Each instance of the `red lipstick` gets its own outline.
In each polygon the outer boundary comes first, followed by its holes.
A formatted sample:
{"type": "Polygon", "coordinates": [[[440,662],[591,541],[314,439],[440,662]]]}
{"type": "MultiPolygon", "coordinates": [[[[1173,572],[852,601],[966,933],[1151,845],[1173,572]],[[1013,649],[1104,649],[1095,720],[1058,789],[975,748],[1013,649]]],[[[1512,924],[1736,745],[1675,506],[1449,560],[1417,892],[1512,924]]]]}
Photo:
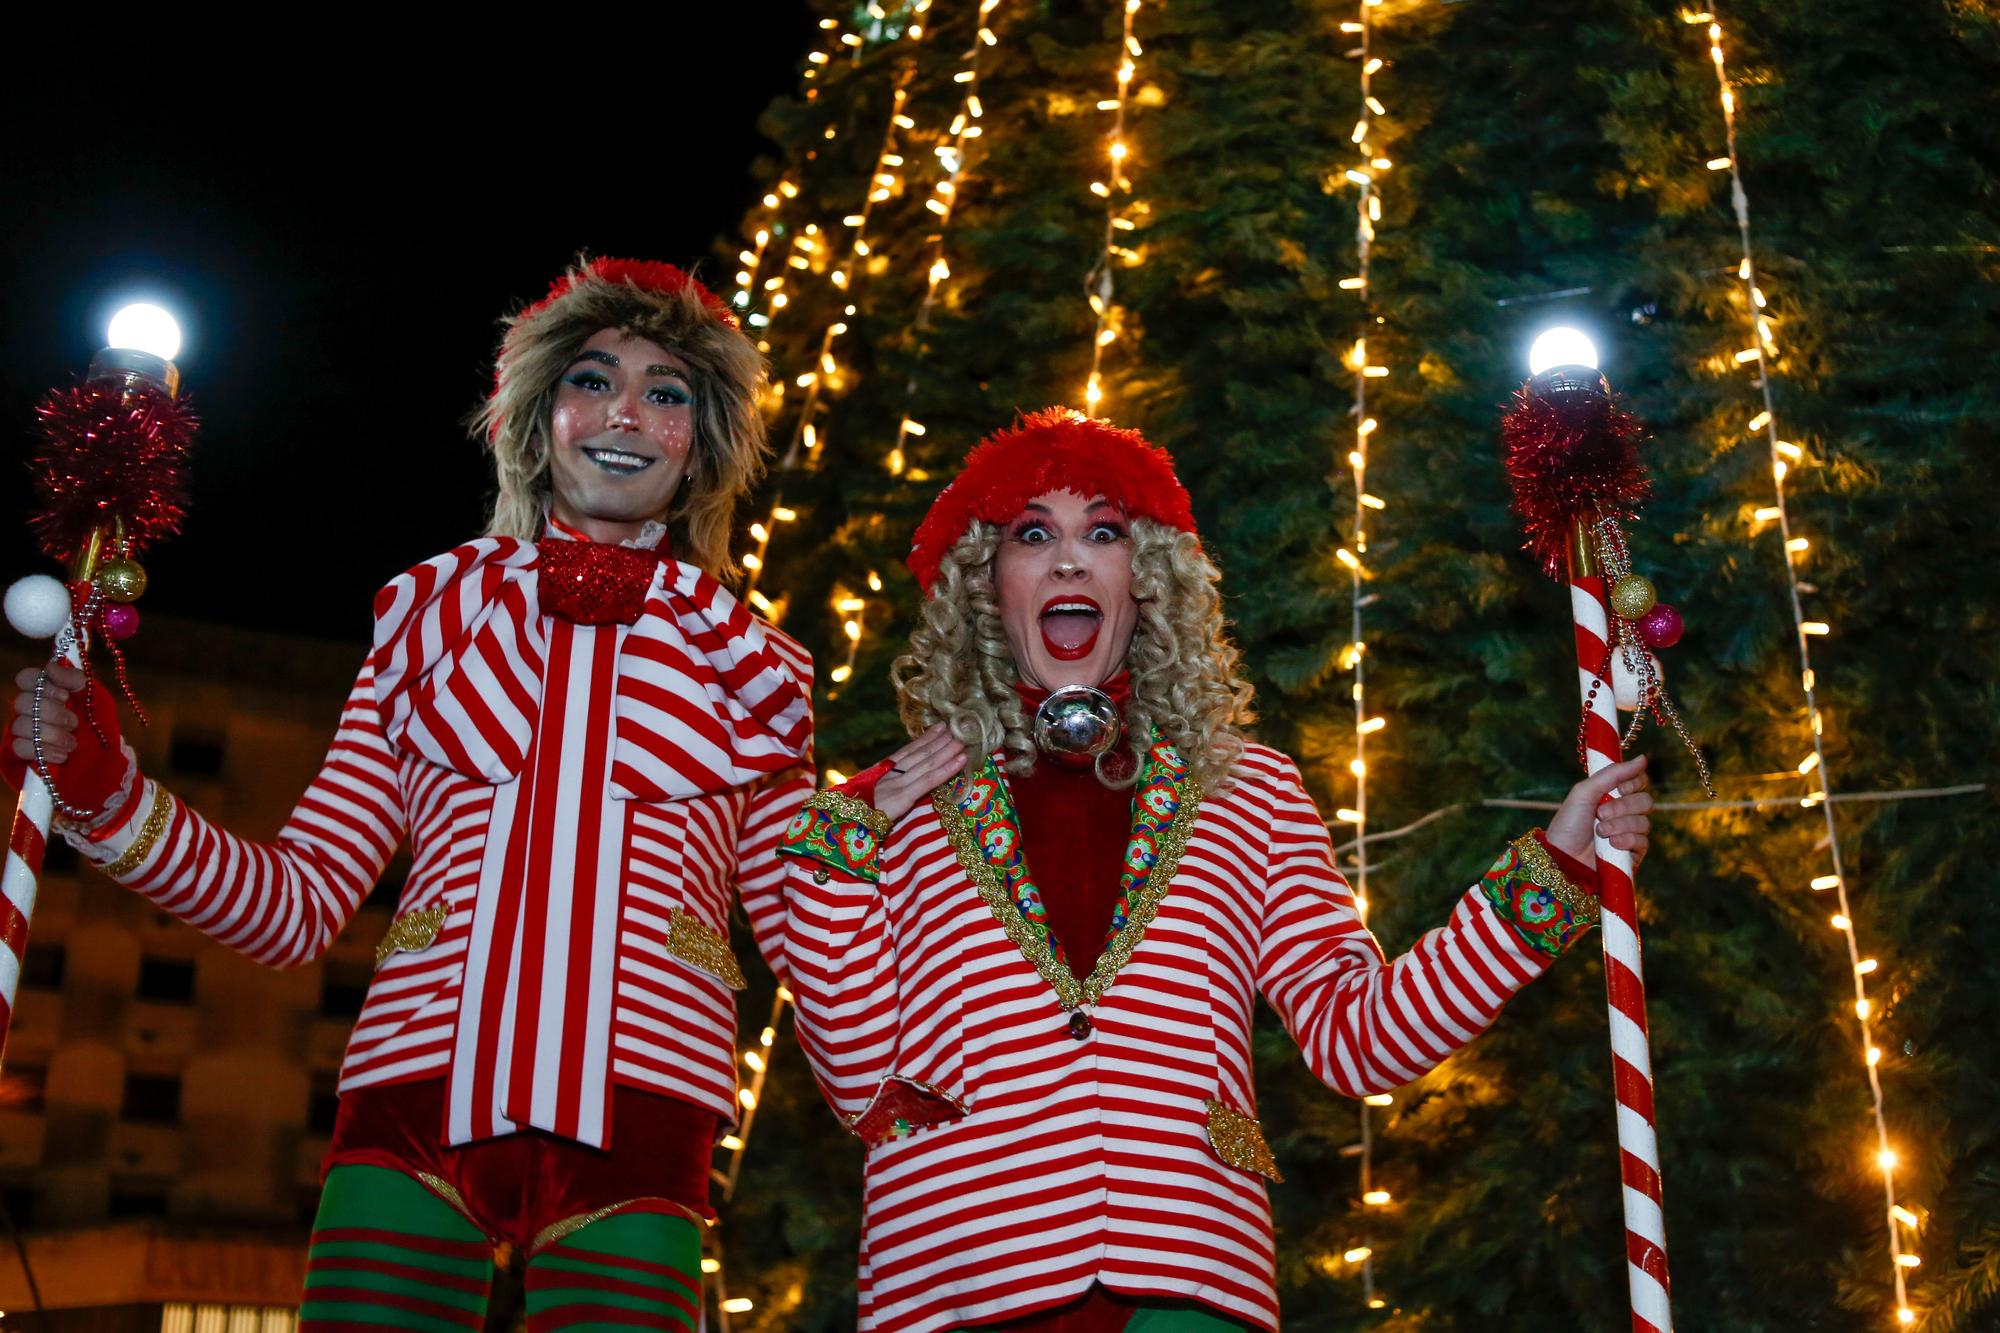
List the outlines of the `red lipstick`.
{"type": "Polygon", "coordinates": [[[1080,594],[1057,594],[1046,602],[1038,618],[1045,651],[1058,661],[1074,661],[1088,656],[1096,644],[1103,622],[1102,609],[1094,599],[1080,594]]]}

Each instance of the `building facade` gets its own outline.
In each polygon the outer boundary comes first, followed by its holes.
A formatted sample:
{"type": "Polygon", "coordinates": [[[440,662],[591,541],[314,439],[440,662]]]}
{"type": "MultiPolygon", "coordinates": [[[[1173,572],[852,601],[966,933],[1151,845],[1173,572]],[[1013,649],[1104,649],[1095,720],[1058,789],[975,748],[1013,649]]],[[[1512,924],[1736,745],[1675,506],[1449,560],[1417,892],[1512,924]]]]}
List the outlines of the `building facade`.
{"type": "MultiPolygon", "coordinates": [[[[303,1274],[305,1243],[334,1115],[336,1070],[406,869],[401,856],[325,959],[291,972],[264,968],[222,947],[95,872],[52,838],[15,1015],[0,1075],[0,1227],[0,1308],[21,1314],[40,1304],[57,1333],[277,1333],[290,1326],[303,1274]]],[[[124,728],[146,771],[220,824],[249,838],[274,835],[319,767],[366,647],[200,625],[149,613],[142,638],[132,643],[133,684],[152,721],[142,728],[124,712],[124,728]]],[[[31,660],[17,640],[7,675],[31,660]]]]}

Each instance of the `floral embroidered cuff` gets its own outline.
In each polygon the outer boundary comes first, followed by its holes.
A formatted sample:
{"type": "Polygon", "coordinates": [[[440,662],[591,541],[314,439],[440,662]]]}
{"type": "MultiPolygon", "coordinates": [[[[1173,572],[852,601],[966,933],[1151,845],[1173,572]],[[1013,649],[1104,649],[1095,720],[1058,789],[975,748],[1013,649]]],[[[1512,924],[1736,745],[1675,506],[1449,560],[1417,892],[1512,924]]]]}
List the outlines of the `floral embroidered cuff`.
{"type": "MultiPolygon", "coordinates": [[[[1542,841],[1540,829],[1513,841],[1481,881],[1481,890],[1498,915],[1506,920],[1528,947],[1551,958],[1560,956],[1599,919],[1599,906],[1597,896],[1578,886],[1558,862],[1557,854],[1542,841]]],[[[1580,869],[1580,864],[1563,856],[1571,868],[1580,869]]]]}
{"type": "Polygon", "coordinates": [[[824,883],[834,873],[872,883],[879,879],[878,859],[880,844],[891,828],[886,815],[838,788],[815,792],[789,823],[778,853],[814,863],[812,869],[816,882],[824,883]]]}

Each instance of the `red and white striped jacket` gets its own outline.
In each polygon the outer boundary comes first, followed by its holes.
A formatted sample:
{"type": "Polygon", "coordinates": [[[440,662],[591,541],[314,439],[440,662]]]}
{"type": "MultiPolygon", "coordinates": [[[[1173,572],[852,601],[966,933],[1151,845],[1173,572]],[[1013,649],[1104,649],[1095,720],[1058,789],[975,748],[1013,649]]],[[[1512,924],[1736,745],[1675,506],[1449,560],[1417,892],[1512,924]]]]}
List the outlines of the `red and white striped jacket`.
{"type": "Polygon", "coordinates": [[[414,861],[341,1069],[340,1090],[446,1076],[453,1085],[452,1143],[533,1124],[600,1147],[610,1136],[605,1106],[612,1082],[658,1091],[732,1119],[737,1111],[734,990],[744,983],[728,942],[732,890],[740,892],[760,947],[780,965],[779,835],[809,790],[810,658],[795,642],[754,618],[705,575],[668,559],[659,565],[636,624],[576,625],[541,614],[535,599],[533,544],[492,537],[460,547],[401,576],[378,597],[376,645],[361,669],[323,769],[275,840],[253,843],[217,827],[148,782],[123,830],[83,849],[100,864],[116,861],[146,835],[157,839],[119,879],[224,944],[272,966],[298,966],[319,956],[355,913],[405,836],[414,861]],[[531,929],[486,924],[509,893],[521,919],[596,899],[570,931],[561,920],[541,928],[540,969],[511,987],[478,971],[520,973],[523,950],[494,961],[531,929]],[[520,1070],[520,1115],[506,1115],[508,1057],[525,1048],[548,1070],[520,1070]],[[531,779],[542,786],[549,817],[529,817],[531,779]],[[515,1041],[493,1031],[503,1007],[515,1041]]]}
{"type": "MultiPolygon", "coordinates": [[[[879,847],[878,883],[840,868],[876,854],[855,812],[822,838],[819,859],[798,850],[816,815],[802,811],[788,838],[786,953],[802,1042],[833,1109],[870,1144],[865,1165],[859,1327],[879,1333],[925,1333],[993,1322],[1069,1302],[1096,1284],[1141,1297],[1193,1300],[1260,1328],[1276,1328],[1273,1243],[1265,1176],[1277,1176],[1255,1116],[1250,1039],[1253,1004],[1260,993],[1276,1008],[1316,1076],[1350,1097],[1390,1090],[1414,1080],[1488,1027],[1507,998],[1550,965],[1488,900],[1496,875],[1545,904],[1515,848],[1403,957],[1386,961],[1335,866],[1329,838],[1291,759],[1256,744],[1247,746],[1230,791],[1207,797],[1158,837],[1155,873],[1168,875],[1165,895],[1134,894],[1129,925],[1111,947],[1110,983],[1066,1005],[1013,900],[984,857],[951,789],[905,816],[879,847]]],[[[837,791],[813,798],[819,810],[844,810],[837,791]]]]}

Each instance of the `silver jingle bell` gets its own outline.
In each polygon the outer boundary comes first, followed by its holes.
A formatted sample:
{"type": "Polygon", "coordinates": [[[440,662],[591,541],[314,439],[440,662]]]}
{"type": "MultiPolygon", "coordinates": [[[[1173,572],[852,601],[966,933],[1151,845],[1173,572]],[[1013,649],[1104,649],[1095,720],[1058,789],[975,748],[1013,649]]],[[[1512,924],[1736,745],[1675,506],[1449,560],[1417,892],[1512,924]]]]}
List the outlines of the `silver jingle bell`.
{"type": "Polygon", "coordinates": [[[1039,750],[1047,755],[1094,759],[1112,749],[1119,739],[1121,726],[1118,709],[1109,696],[1095,687],[1077,684],[1062,687],[1052,692],[1037,708],[1034,720],[1034,737],[1039,750]]]}

